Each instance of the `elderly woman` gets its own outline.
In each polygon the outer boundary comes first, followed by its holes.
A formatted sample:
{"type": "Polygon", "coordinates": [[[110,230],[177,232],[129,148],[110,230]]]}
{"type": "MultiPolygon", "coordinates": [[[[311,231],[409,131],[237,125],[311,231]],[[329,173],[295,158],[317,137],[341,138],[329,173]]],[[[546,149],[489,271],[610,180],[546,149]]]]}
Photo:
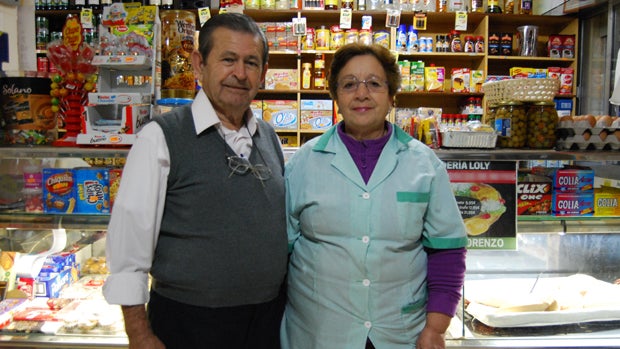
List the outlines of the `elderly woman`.
{"type": "Polygon", "coordinates": [[[288,162],[285,173],[287,192],[287,217],[290,257],[288,284],[289,297],[281,330],[282,347],[292,349],[445,348],[444,335],[460,299],[465,269],[466,231],[451,188],[446,168],[431,150],[385,119],[394,105],[401,78],[395,57],[384,47],[348,44],[334,54],[329,77],[330,94],[338,105],[344,119],[321,136],[306,143],[288,162]]]}

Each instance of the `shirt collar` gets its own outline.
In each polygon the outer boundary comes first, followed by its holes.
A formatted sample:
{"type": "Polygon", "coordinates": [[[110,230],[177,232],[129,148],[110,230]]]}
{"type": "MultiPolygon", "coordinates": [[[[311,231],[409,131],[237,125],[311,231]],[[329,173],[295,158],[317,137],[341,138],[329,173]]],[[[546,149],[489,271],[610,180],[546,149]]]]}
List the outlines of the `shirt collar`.
{"type": "MultiPolygon", "coordinates": [[[[197,135],[209,128],[216,125],[222,125],[214,109],[212,104],[206,95],[206,93],[201,89],[197,94],[191,106],[192,114],[195,127],[195,131],[197,135]]],[[[258,122],[249,108],[246,112],[246,125],[251,135],[254,135],[258,129],[258,122]]]]}

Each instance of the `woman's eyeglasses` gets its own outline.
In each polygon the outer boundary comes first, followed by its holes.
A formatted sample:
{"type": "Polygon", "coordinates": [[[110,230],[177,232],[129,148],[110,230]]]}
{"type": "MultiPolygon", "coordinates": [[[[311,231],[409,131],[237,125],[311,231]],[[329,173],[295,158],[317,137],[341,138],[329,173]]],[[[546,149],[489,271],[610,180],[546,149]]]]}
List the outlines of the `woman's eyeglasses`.
{"type": "Polygon", "coordinates": [[[353,93],[357,91],[362,82],[366,87],[369,92],[378,93],[382,93],[388,90],[388,85],[387,81],[383,81],[376,78],[371,78],[364,80],[359,80],[355,78],[347,78],[338,82],[337,86],[339,90],[345,93],[353,93]]]}
{"type": "Polygon", "coordinates": [[[228,166],[231,170],[229,178],[234,174],[240,175],[244,175],[250,172],[264,185],[262,181],[267,180],[271,177],[272,173],[270,168],[263,164],[258,164],[254,165],[246,158],[241,157],[237,156],[227,156],[226,158],[228,166]]]}

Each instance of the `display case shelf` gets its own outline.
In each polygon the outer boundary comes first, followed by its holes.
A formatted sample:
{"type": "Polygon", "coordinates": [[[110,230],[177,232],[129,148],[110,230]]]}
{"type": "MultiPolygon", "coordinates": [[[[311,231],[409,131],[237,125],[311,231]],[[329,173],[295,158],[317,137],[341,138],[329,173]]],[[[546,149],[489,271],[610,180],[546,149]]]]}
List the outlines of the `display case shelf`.
{"type": "Polygon", "coordinates": [[[110,215],[102,214],[49,214],[41,213],[13,212],[0,212],[0,227],[7,229],[53,229],[57,228],[91,230],[106,230],[110,215]]]}

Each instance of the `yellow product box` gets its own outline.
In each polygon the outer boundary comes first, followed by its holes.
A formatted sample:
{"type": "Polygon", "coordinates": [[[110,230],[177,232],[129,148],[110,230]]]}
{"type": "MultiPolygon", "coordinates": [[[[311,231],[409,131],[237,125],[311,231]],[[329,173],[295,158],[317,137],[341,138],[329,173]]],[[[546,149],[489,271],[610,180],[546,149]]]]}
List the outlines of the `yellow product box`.
{"type": "Polygon", "coordinates": [[[470,86],[470,79],[471,73],[469,68],[453,68],[451,71],[451,92],[469,92],[470,86]]]}
{"type": "Polygon", "coordinates": [[[420,61],[415,62],[411,62],[410,83],[410,87],[411,91],[425,91],[425,79],[424,62],[420,61]]]}
{"type": "Polygon", "coordinates": [[[297,69],[269,69],[266,74],[265,81],[265,90],[299,90],[298,73],[297,69]]]}
{"type": "Polygon", "coordinates": [[[263,120],[271,124],[275,129],[297,129],[298,125],[298,102],[295,100],[263,100],[263,120]]]}
{"type": "Polygon", "coordinates": [[[280,139],[281,144],[285,147],[296,147],[298,146],[297,141],[297,136],[295,135],[287,135],[279,134],[278,136],[280,139]]]}
{"type": "Polygon", "coordinates": [[[326,130],[333,125],[333,104],[332,100],[315,99],[311,100],[302,99],[300,102],[300,129],[326,130]]]}
{"type": "Polygon", "coordinates": [[[482,85],[485,81],[484,75],[484,71],[482,70],[471,70],[471,73],[470,78],[471,76],[470,82],[469,89],[470,87],[470,92],[479,93],[483,92],[482,91],[482,85]]]}
{"type": "Polygon", "coordinates": [[[445,67],[436,67],[424,67],[425,90],[428,92],[444,92],[445,72],[445,67]]]}
{"type": "Polygon", "coordinates": [[[547,69],[541,68],[514,67],[512,67],[509,71],[510,76],[513,78],[542,78],[547,77],[548,71],[547,69]]]}
{"type": "Polygon", "coordinates": [[[620,216],[620,207],[619,203],[620,199],[620,189],[616,188],[608,187],[603,187],[599,188],[594,188],[594,216],[620,216]]]}

